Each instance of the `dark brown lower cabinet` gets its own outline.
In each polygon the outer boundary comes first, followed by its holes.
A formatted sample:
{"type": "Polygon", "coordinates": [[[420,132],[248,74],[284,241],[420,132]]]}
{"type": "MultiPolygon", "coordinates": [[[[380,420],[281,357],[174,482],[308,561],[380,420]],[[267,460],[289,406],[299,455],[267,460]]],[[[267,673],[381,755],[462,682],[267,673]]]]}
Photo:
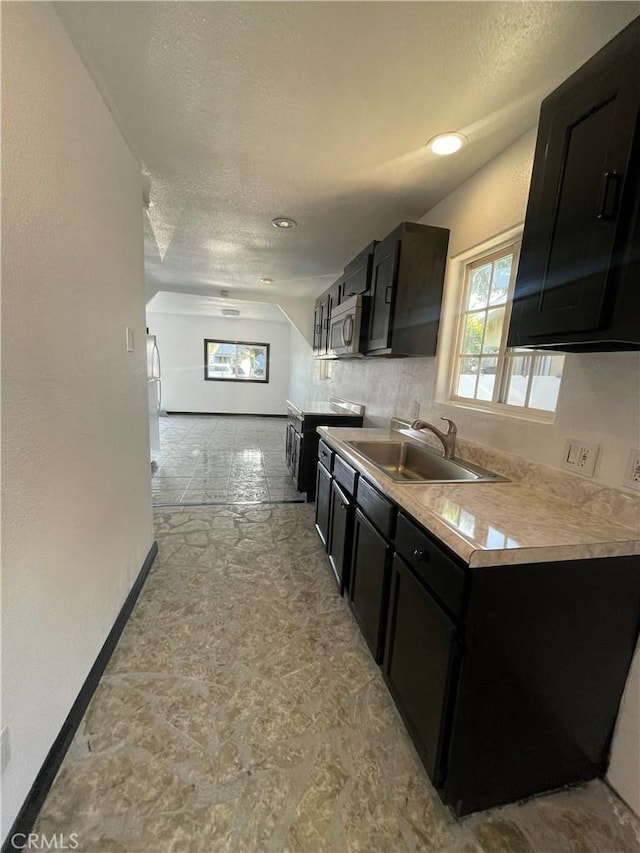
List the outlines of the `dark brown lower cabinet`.
{"type": "Polygon", "coordinates": [[[443,749],[446,745],[447,713],[450,701],[451,689],[458,665],[457,627],[401,558],[396,555],[393,561],[390,601],[383,675],[428,774],[437,787],[444,779],[443,749]]]}
{"type": "Polygon", "coordinates": [[[629,667],[637,643],[640,618],[640,574],[635,556],[477,568],[471,572],[469,601],[464,625],[465,648],[452,707],[453,711],[442,797],[459,816],[600,776],[606,773],[610,744],[629,667]]]}
{"type": "Polygon", "coordinates": [[[329,540],[330,522],[331,515],[330,512],[331,507],[330,503],[331,491],[331,474],[319,461],[317,465],[316,488],[316,529],[326,549],[329,540]]]}
{"type": "Polygon", "coordinates": [[[353,533],[354,506],[351,499],[334,479],[331,484],[330,507],[330,532],[327,549],[330,564],[338,583],[341,596],[348,587],[350,570],[352,539],[353,533]]]}
{"type": "Polygon", "coordinates": [[[350,606],[373,655],[378,664],[382,659],[392,548],[383,536],[376,530],[359,509],[355,509],[353,543],[349,597],[350,606]]]}
{"type": "Polygon", "coordinates": [[[376,661],[427,772],[443,801],[460,816],[605,775],[611,740],[640,628],[640,574],[635,556],[469,567],[427,530],[397,507],[371,483],[328,447],[324,457],[332,468],[333,476],[321,462],[318,466],[316,524],[337,578],[346,589],[351,610],[376,661]]]}
{"type": "Polygon", "coordinates": [[[287,427],[285,453],[287,466],[296,484],[298,483],[300,475],[300,468],[302,445],[302,438],[301,434],[297,432],[290,423],[287,427]]]}
{"type": "Polygon", "coordinates": [[[288,418],[286,446],[285,448],[287,465],[298,491],[306,494],[306,501],[313,502],[316,491],[316,475],[320,437],[317,431],[317,426],[328,425],[338,427],[362,427],[363,416],[352,414],[344,409],[333,412],[306,412],[290,406],[288,418]]]}

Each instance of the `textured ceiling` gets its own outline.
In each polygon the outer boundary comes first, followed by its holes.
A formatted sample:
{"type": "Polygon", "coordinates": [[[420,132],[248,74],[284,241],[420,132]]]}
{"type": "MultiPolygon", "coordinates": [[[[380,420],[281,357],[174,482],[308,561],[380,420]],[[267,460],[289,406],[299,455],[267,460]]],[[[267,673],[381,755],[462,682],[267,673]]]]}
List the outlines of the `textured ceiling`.
{"type": "Polygon", "coordinates": [[[193,315],[202,315],[233,320],[237,318],[226,318],[222,313],[223,309],[233,308],[240,311],[239,318],[243,320],[260,320],[264,321],[288,323],[288,319],[276,304],[212,296],[205,296],[173,292],[160,291],[151,298],[146,307],[147,314],[154,313],[193,315]]]}
{"type": "Polygon", "coordinates": [[[151,183],[152,206],[145,218],[146,273],[149,291],[229,289],[236,298],[268,276],[273,297],[307,297],[329,285],[349,259],[372,238],[380,238],[402,219],[415,219],[536,123],[540,99],[640,12],[637,2],[195,2],[57,2],[59,15],[151,183]],[[437,132],[462,129],[471,141],[459,155],[439,160],[423,146],[437,132]],[[294,217],[300,226],[291,232],[279,232],[269,223],[276,214],[294,217]]]}

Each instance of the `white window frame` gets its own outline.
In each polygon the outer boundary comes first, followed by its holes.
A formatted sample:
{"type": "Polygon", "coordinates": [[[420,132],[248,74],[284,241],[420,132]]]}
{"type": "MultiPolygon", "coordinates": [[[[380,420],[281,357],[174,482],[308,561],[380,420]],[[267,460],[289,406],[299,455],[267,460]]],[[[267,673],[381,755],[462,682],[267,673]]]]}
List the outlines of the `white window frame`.
{"type": "MultiPolygon", "coordinates": [[[[522,230],[520,226],[497,238],[456,257],[453,261],[450,278],[455,277],[456,307],[450,305],[449,321],[452,343],[446,359],[447,368],[445,383],[440,378],[440,400],[450,405],[491,413],[496,413],[523,419],[550,423],[554,421],[557,407],[553,411],[528,406],[535,371],[530,369],[524,406],[503,402],[507,390],[510,363],[513,356],[508,353],[507,342],[508,332],[512,314],[513,296],[520,251],[522,230]],[[491,400],[481,400],[456,395],[464,329],[464,318],[468,314],[467,305],[472,269],[499,258],[513,250],[513,262],[506,303],[504,323],[498,352],[490,356],[497,360],[496,379],[491,400]],[[452,312],[455,316],[452,323],[452,312]]],[[[519,355],[529,355],[532,359],[532,368],[538,359],[552,356],[557,354],[546,350],[528,350],[516,350],[519,355]]]]}

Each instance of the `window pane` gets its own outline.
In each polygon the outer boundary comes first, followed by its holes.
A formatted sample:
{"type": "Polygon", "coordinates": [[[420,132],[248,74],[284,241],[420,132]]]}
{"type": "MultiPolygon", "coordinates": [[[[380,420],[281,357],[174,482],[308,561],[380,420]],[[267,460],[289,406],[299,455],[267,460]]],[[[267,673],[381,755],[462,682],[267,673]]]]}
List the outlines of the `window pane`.
{"type": "Polygon", "coordinates": [[[251,375],[254,377],[262,377],[265,375],[266,363],[266,347],[252,347],[251,366],[251,375]]]}
{"type": "Polygon", "coordinates": [[[484,342],[482,348],[484,353],[496,353],[499,351],[505,315],[505,307],[491,310],[487,313],[486,328],[484,342]]]}
{"type": "Polygon", "coordinates": [[[563,356],[545,355],[537,355],[535,363],[529,402],[529,407],[549,411],[555,411],[562,373],[563,356]]]}
{"type": "Polygon", "coordinates": [[[466,315],[465,320],[463,347],[462,351],[465,353],[479,353],[481,349],[483,333],[486,315],[484,311],[466,315]]]}
{"type": "Polygon", "coordinates": [[[456,358],[453,364],[452,396],[470,401],[476,400],[485,407],[495,407],[502,411],[504,405],[552,412],[556,408],[564,356],[521,348],[504,349],[516,262],[518,242],[513,242],[468,263],[465,270],[465,304],[460,305],[461,318],[456,358]]]}
{"type": "Polygon", "coordinates": [[[214,380],[268,382],[269,344],[240,343],[223,341],[207,340],[205,361],[206,371],[205,378],[214,380]]]}
{"type": "Polygon", "coordinates": [[[208,377],[216,379],[232,379],[236,378],[236,348],[234,344],[213,341],[208,343],[208,377]]]}
{"type": "Polygon", "coordinates": [[[474,270],[471,276],[471,280],[468,309],[475,309],[483,307],[487,305],[491,282],[492,263],[490,263],[474,270]]]}
{"type": "Polygon", "coordinates": [[[505,402],[511,405],[524,406],[526,399],[531,356],[518,356],[510,359],[507,391],[505,402]]]}
{"type": "Polygon", "coordinates": [[[511,254],[497,260],[494,265],[492,285],[489,303],[492,305],[503,304],[506,302],[513,260],[513,255],[511,254]]]}
{"type": "Polygon", "coordinates": [[[493,391],[496,379],[497,367],[498,362],[497,358],[482,358],[480,362],[478,384],[476,398],[480,400],[489,401],[493,399],[493,391]]]}
{"type": "Polygon", "coordinates": [[[242,379],[252,379],[261,378],[265,375],[266,359],[266,347],[254,346],[238,345],[237,370],[237,378],[242,379]]]}
{"type": "Polygon", "coordinates": [[[461,397],[474,398],[479,365],[479,359],[472,357],[463,357],[460,361],[460,371],[458,379],[456,395],[461,397]]]}

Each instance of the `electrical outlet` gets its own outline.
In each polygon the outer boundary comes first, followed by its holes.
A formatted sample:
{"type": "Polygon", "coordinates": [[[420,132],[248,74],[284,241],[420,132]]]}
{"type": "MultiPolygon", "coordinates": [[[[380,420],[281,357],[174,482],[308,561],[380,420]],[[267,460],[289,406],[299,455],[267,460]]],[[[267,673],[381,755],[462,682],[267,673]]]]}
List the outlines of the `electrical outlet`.
{"type": "Polygon", "coordinates": [[[8,725],[6,724],[2,726],[0,733],[0,762],[1,772],[3,773],[11,758],[11,750],[8,725]]]}
{"type": "Polygon", "coordinates": [[[413,402],[411,410],[411,417],[413,421],[419,418],[420,408],[420,401],[416,398],[413,402]]]}
{"type": "Polygon", "coordinates": [[[600,446],[599,444],[585,442],[579,439],[570,438],[566,440],[562,465],[563,468],[588,477],[593,477],[596,462],[600,446]]]}
{"type": "Polygon", "coordinates": [[[640,491],[640,450],[631,449],[628,453],[623,480],[623,485],[627,486],[636,490],[640,491]]]}

